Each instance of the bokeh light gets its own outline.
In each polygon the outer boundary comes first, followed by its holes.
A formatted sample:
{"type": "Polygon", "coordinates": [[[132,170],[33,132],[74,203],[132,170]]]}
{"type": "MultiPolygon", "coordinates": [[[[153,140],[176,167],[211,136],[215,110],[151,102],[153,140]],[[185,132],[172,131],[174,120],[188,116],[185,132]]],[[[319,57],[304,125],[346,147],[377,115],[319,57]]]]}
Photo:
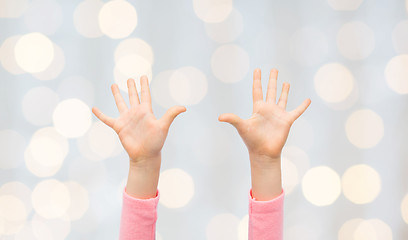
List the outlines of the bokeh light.
{"type": "Polygon", "coordinates": [[[212,71],[216,78],[223,82],[228,83],[232,83],[240,81],[246,76],[249,70],[249,57],[247,52],[241,47],[235,44],[227,44],[221,46],[214,51],[211,58],[211,67],[212,71]]]}
{"type": "Polygon", "coordinates": [[[293,163],[287,158],[282,158],[281,162],[282,166],[281,165],[282,173],[282,186],[285,191],[285,194],[290,194],[295,187],[299,182],[299,179],[296,165],[293,163]]]}
{"type": "Polygon", "coordinates": [[[128,36],[133,32],[137,25],[137,14],[135,8],[128,2],[124,0],[108,1],[103,5],[99,13],[98,18],[100,28],[102,32],[106,35],[111,38],[116,39],[124,38],[128,36]]]}
{"type": "Polygon", "coordinates": [[[73,181],[67,181],[69,182],[64,182],[64,183],[67,188],[69,192],[70,198],[70,205],[68,209],[67,208],[66,216],[64,216],[68,221],[72,221],[80,219],[85,214],[89,207],[90,202],[89,201],[89,194],[87,189],[77,182],[73,181]]]}
{"type": "Polygon", "coordinates": [[[128,38],[118,43],[120,44],[116,47],[114,55],[115,61],[119,61],[122,57],[124,57],[128,55],[137,55],[143,58],[147,61],[152,65],[153,65],[154,61],[154,56],[152,47],[145,41],[139,38],[128,38]]]}
{"type": "Polygon", "coordinates": [[[358,9],[363,2],[365,0],[328,0],[328,2],[329,6],[338,11],[353,11],[358,9]]]}
{"type": "Polygon", "coordinates": [[[8,169],[17,168],[23,162],[24,156],[24,150],[26,146],[26,140],[23,135],[14,130],[9,129],[5,129],[0,131],[0,169],[8,169]]]}
{"type": "Polygon", "coordinates": [[[167,109],[177,104],[176,100],[171,96],[169,86],[169,82],[175,71],[176,70],[167,70],[162,72],[161,72],[154,76],[154,80],[152,81],[150,89],[151,89],[151,93],[153,101],[157,102],[160,106],[167,109]]]}
{"type": "Polygon", "coordinates": [[[342,187],[345,197],[355,204],[366,204],[372,202],[377,197],[381,190],[381,179],[379,175],[376,170],[369,166],[364,164],[359,164],[351,167],[346,170],[342,177],[342,187]]]}
{"type": "Polygon", "coordinates": [[[22,103],[22,111],[24,116],[27,121],[34,125],[41,126],[47,125],[52,123],[52,116],[53,112],[59,101],[59,97],[57,93],[56,93],[51,89],[47,87],[35,87],[37,88],[30,89],[24,96],[22,103]]]}
{"type": "Polygon", "coordinates": [[[175,70],[169,80],[169,84],[170,94],[175,101],[179,104],[184,105],[193,105],[199,103],[204,97],[207,93],[208,85],[206,77],[202,71],[194,67],[188,66],[175,70]]]}
{"type": "Polygon", "coordinates": [[[32,74],[34,77],[40,80],[46,81],[47,80],[52,80],[56,78],[60,75],[63,70],[65,66],[65,56],[63,51],[62,48],[55,44],[53,44],[54,48],[54,57],[51,63],[44,71],[32,74]]]}
{"type": "Polygon", "coordinates": [[[408,68],[406,67],[408,64],[408,54],[403,54],[405,55],[401,55],[393,57],[387,64],[385,70],[385,75],[386,81],[389,87],[394,91],[399,94],[407,94],[408,92],[408,68]]]}
{"type": "Polygon", "coordinates": [[[168,169],[161,172],[158,185],[158,188],[161,194],[160,198],[159,203],[168,208],[178,208],[186,206],[192,198],[194,194],[194,182],[192,177],[186,172],[181,169],[174,168],[172,169],[168,169]]]}
{"type": "Polygon", "coordinates": [[[357,228],[359,227],[360,223],[364,222],[364,219],[358,218],[353,218],[355,219],[346,220],[348,221],[344,222],[338,232],[338,240],[349,240],[353,239],[354,240],[354,234],[357,228]]]}
{"type": "Polygon", "coordinates": [[[57,131],[64,136],[68,138],[76,138],[81,136],[85,134],[91,126],[91,112],[88,106],[82,101],[78,99],[72,98],[74,99],[68,99],[63,101],[58,104],[53,113],[53,123],[57,131]]]}
{"type": "Polygon", "coordinates": [[[369,56],[373,52],[375,45],[375,39],[374,34],[370,27],[366,23],[359,21],[353,21],[344,24],[339,30],[337,34],[337,46],[341,54],[345,57],[351,60],[360,60],[365,58],[369,56]]]}
{"type": "Polygon", "coordinates": [[[136,84],[136,88],[137,88],[139,92],[141,88],[140,83],[140,76],[146,75],[148,78],[150,84],[152,77],[152,66],[150,62],[143,57],[139,55],[133,54],[129,54],[131,55],[126,55],[120,58],[116,63],[114,70],[114,75],[115,81],[118,85],[121,90],[127,92],[127,79],[131,78],[135,79],[136,84]]]}
{"type": "Polygon", "coordinates": [[[319,166],[310,169],[305,175],[302,180],[302,188],[303,194],[308,201],[313,204],[317,206],[325,206],[333,204],[339,196],[341,192],[341,185],[340,178],[336,172],[332,168],[325,166],[319,166]]]}
{"type": "Polygon", "coordinates": [[[401,213],[402,217],[406,224],[408,224],[408,194],[406,194],[403,199],[401,203],[401,213]]]}
{"type": "Polygon", "coordinates": [[[43,239],[62,240],[66,239],[71,230],[71,223],[69,220],[61,218],[51,219],[47,219],[42,217],[37,214],[35,214],[32,219],[31,221],[31,225],[33,229],[34,235],[35,235],[37,239],[43,239]]]}
{"type": "Polygon", "coordinates": [[[238,240],[248,240],[248,229],[249,219],[249,215],[247,214],[241,219],[238,225],[238,240]]]}
{"type": "Polygon", "coordinates": [[[83,36],[89,38],[95,38],[103,36],[103,34],[99,26],[98,17],[100,10],[104,6],[104,2],[97,0],[85,0],[78,4],[78,5],[75,9],[73,16],[74,25],[76,30],[83,36]]]}
{"type": "Polygon", "coordinates": [[[28,213],[23,202],[17,197],[13,195],[0,195],[0,235],[11,235],[20,231],[23,227],[27,218],[28,213]]]}
{"type": "Polygon", "coordinates": [[[400,22],[394,27],[392,34],[393,45],[396,52],[400,54],[408,54],[408,47],[406,43],[407,41],[408,43],[408,20],[404,20],[400,22]]]}
{"type": "Polygon", "coordinates": [[[231,0],[193,0],[193,7],[194,11],[198,18],[199,18],[203,21],[209,23],[215,23],[224,21],[229,15],[231,12],[233,8],[233,1],[231,0]]]}
{"type": "Polygon", "coordinates": [[[25,71],[19,67],[16,61],[14,50],[15,46],[17,42],[21,36],[19,35],[17,36],[12,36],[4,40],[4,41],[0,47],[0,62],[4,69],[10,73],[16,75],[25,73],[25,71]]]}
{"type": "Polygon", "coordinates": [[[45,70],[49,67],[53,60],[54,56],[54,47],[52,42],[49,38],[42,34],[37,32],[24,35],[17,40],[15,47],[15,58],[17,63],[19,67],[28,72],[33,73],[41,72],[45,70]]]}
{"type": "Polygon", "coordinates": [[[392,240],[392,233],[391,229],[386,223],[379,219],[368,219],[370,220],[365,220],[359,223],[359,224],[355,230],[353,236],[355,240],[377,240],[375,239],[382,240],[392,240]]]}
{"type": "Polygon", "coordinates": [[[67,187],[61,182],[55,179],[48,179],[40,182],[36,185],[32,192],[31,198],[33,207],[36,213],[42,217],[49,219],[56,218],[60,218],[64,216],[67,212],[69,208],[71,203],[70,198],[70,193],[67,187]]]}
{"type": "Polygon", "coordinates": [[[0,9],[0,18],[16,18],[21,17],[28,7],[28,0],[12,0],[14,1],[6,0],[0,0],[0,6],[2,6],[0,9]]]}
{"type": "Polygon", "coordinates": [[[231,42],[237,39],[243,31],[243,17],[241,13],[237,9],[233,8],[232,11],[224,21],[216,23],[206,23],[205,28],[207,35],[213,40],[220,43],[226,43],[231,42]]]}
{"type": "Polygon", "coordinates": [[[329,103],[338,103],[344,101],[351,93],[354,87],[354,79],[353,75],[349,69],[343,65],[338,63],[329,63],[320,67],[314,77],[314,86],[317,94],[325,101],[329,103]]]}
{"type": "Polygon", "coordinates": [[[238,235],[238,228],[240,221],[235,215],[228,213],[224,213],[215,216],[211,219],[206,228],[206,233],[207,239],[216,240],[233,240],[237,239],[238,235]]]}
{"type": "Polygon", "coordinates": [[[373,111],[369,109],[361,109],[353,112],[347,119],[345,125],[345,129],[348,140],[355,146],[359,148],[371,148],[378,144],[382,138],[384,134],[384,126],[382,118],[378,114],[373,111]]]}

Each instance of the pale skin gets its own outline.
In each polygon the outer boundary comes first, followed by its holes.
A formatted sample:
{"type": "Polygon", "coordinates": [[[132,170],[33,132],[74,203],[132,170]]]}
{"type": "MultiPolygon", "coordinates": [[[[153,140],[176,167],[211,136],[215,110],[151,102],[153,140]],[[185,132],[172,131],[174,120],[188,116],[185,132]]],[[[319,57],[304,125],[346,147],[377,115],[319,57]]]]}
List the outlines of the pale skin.
{"type": "Polygon", "coordinates": [[[219,121],[230,123],[235,127],[246,145],[249,153],[251,172],[252,195],[256,200],[263,201],[270,200],[278,196],[282,192],[281,173],[281,153],[288,136],[290,128],[296,119],[300,117],[312,102],[309,98],[305,99],[302,104],[290,112],[286,111],[286,107],[290,84],[286,82],[283,82],[282,91],[278,101],[276,103],[278,69],[271,69],[265,100],[263,100],[263,95],[261,81],[261,69],[255,69],[253,75],[253,87],[252,91],[253,99],[253,112],[251,117],[245,120],[232,113],[223,114],[219,116],[219,121]]]}
{"type": "MultiPolygon", "coordinates": [[[[289,83],[284,83],[281,95],[277,104],[276,101],[276,88],[278,72],[275,68],[271,70],[266,99],[263,102],[260,69],[255,69],[253,81],[253,115],[248,119],[244,120],[231,113],[219,115],[219,121],[231,123],[238,130],[248,149],[251,166],[252,192],[254,199],[261,201],[270,200],[282,193],[281,178],[281,152],[287,138],[291,125],[307,108],[311,101],[307,99],[293,111],[287,113],[286,108],[289,87],[289,83]]],[[[127,79],[130,107],[127,106],[116,83],[111,86],[112,91],[120,116],[116,119],[105,115],[96,107],[92,108],[92,112],[103,122],[110,127],[117,133],[124,148],[129,155],[130,163],[126,192],[131,196],[142,199],[154,198],[156,196],[161,163],[161,151],[168,133],[170,125],[179,114],[187,110],[182,106],[175,106],[169,109],[160,119],[156,119],[152,111],[151,98],[147,76],[142,76],[140,79],[141,87],[140,99],[133,79],[127,79]]]]}

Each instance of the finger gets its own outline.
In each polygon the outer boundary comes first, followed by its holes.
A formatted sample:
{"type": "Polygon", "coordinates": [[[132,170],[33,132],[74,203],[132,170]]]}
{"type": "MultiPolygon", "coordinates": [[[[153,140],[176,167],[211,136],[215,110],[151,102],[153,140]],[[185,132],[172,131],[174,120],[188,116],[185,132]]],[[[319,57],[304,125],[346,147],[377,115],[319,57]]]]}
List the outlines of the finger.
{"type": "Polygon", "coordinates": [[[146,104],[151,107],[151,99],[149,86],[148,79],[146,75],[142,75],[140,79],[141,89],[141,103],[146,104]]]}
{"type": "Polygon", "coordinates": [[[279,99],[277,105],[284,109],[286,109],[288,95],[290,87],[290,84],[285,82],[284,82],[282,86],[282,91],[279,99]]]}
{"type": "Polygon", "coordinates": [[[130,106],[136,106],[140,104],[139,98],[136,87],[134,79],[129,78],[127,82],[129,98],[130,106]]]}
{"type": "Polygon", "coordinates": [[[266,101],[276,103],[277,82],[278,72],[278,70],[276,69],[272,69],[270,72],[269,80],[268,85],[266,96],[266,101]]]}
{"type": "Polygon", "coordinates": [[[111,88],[112,92],[113,95],[118,109],[120,113],[128,109],[128,108],[121,94],[120,93],[119,89],[117,84],[115,83],[116,84],[112,84],[111,88]]]}
{"type": "Polygon", "coordinates": [[[305,99],[301,105],[300,105],[295,109],[290,112],[291,116],[292,116],[293,120],[294,121],[302,115],[309,106],[311,103],[311,99],[307,98],[308,99],[305,99]]]}
{"type": "Polygon", "coordinates": [[[237,130],[240,129],[243,119],[242,119],[238,116],[234,114],[230,113],[226,113],[219,116],[218,120],[222,122],[226,122],[232,124],[237,130]]]}
{"type": "Polygon", "coordinates": [[[258,101],[262,101],[263,99],[262,87],[261,80],[261,70],[258,68],[254,70],[253,77],[253,104],[258,101]]]}
{"type": "Polygon", "coordinates": [[[113,127],[115,120],[115,119],[108,116],[102,113],[97,107],[93,107],[92,110],[92,111],[98,119],[99,119],[108,126],[112,128],[113,128],[113,127]]]}
{"type": "Polygon", "coordinates": [[[182,113],[186,111],[186,108],[182,106],[174,106],[172,107],[166,111],[166,113],[162,116],[161,120],[165,128],[168,129],[176,117],[181,113],[182,113]]]}

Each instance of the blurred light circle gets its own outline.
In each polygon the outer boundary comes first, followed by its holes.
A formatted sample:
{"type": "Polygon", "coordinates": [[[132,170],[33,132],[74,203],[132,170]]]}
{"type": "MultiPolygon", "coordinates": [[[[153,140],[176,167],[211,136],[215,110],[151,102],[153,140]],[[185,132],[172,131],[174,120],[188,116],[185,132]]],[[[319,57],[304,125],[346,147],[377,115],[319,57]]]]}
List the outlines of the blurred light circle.
{"type": "Polygon", "coordinates": [[[381,188],[381,179],[378,173],[374,169],[367,165],[359,164],[351,167],[346,170],[342,177],[342,186],[343,192],[346,198],[352,202],[356,204],[366,204],[372,202],[377,197],[380,192],[381,188]]]}
{"type": "Polygon", "coordinates": [[[248,240],[248,233],[249,219],[249,215],[247,214],[241,219],[238,225],[238,240],[248,240]]]}
{"type": "Polygon", "coordinates": [[[359,218],[355,218],[347,221],[342,225],[338,232],[338,240],[348,240],[355,239],[354,236],[355,231],[364,220],[364,219],[359,218]]]}
{"type": "Polygon", "coordinates": [[[205,23],[205,29],[208,36],[213,40],[220,43],[224,43],[231,42],[237,39],[237,38],[243,31],[243,19],[242,15],[239,10],[233,8],[231,13],[229,15],[224,21],[216,23],[205,23]]]}
{"type": "Polygon", "coordinates": [[[32,219],[31,223],[36,239],[47,240],[45,239],[56,240],[65,240],[66,238],[69,234],[71,230],[71,223],[69,220],[61,218],[49,219],[44,218],[36,214],[35,214],[32,219]]]}
{"type": "Polygon", "coordinates": [[[26,223],[21,230],[17,232],[14,236],[14,240],[36,240],[36,237],[33,231],[31,221],[27,221],[26,223]]]}
{"type": "Polygon", "coordinates": [[[160,198],[159,203],[168,208],[180,208],[185,206],[189,203],[192,198],[194,194],[194,185],[193,178],[187,173],[181,169],[175,168],[171,169],[168,169],[162,172],[159,179],[158,188],[160,192],[160,198]]]}
{"type": "Polygon", "coordinates": [[[282,186],[285,191],[285,194],[290,194],[299,182],[298,173],[296,165],[286,158],[282,158],[281,165],[282,163],[282,186]]]}
{"type": "Polygon", "coordinates": [[[17,197],[13,195],[1,195],[0,198],[0,235],[11,235],[16,233],[23,228],[27,218],[28,214],[27,210],[23,202],[17,197]]]}
{"type": "Polygon", "coordinates": [[[337,46],[341,54],[345,57],[351,60],[360,60],[365,58],[369,56],[373,51],[375,47],[375,37],[373,31],[364,22],[358,21],[354,21],[343,24],[337,34],[337,46]]]}
{"type": "Polygon", "coordinates": [[[309,27],[304,27],[298,30],[291,36],[290,43],[290,50],[291,54],[296,61],[300,64],[306,66],[312,66],[320,63],[327,56],[329,47],[328,43],[327,38],[323,32],[316,28],[308,26],[309,27]]]}
{"type": "Polygon", "coordinates": [[[329,63],[320,67],[314,77],[314,86],[317,93],[323,100],[329,103],[336,103],[344,101],[348,97],[352,91],[354,87],[354,78],[352,74],[349,69],[342,65],[338,63],[329,63]]]}
{"type": "Polygon", "coordinates": [[[37,32],[24,35],[19,38],[15,46],[15,55],[16,61],[19,66],[20,67],[27,72],[34,73],[41,72],[48,68],[52,62],[54,58],[54,47],[52,41],[42,34],[37,32]]]}
{"type": "Polygon", "coordinates": [[[232,83],[237,82],[243,79],[247,74],[249,70],[249,58],[248,54],[244,49],[237,45],[233,44],[227,44],[221,46],[216,49],[212,55],[211,60],[211,67],[212,71],[216,78],[223,82],[228,83],[232,83]]]}
{"type": "Polygon", "coordinates": [[[175,105],[177,105],[177,103],[173,97],[171,96],[169,86],[169,82],[171,77],[175,71],[176,70],[167,70],[157,74],[151,84],[151,91],[152,99],[160,105],[161,107],[166,109],[171,107],[175,105]]]}
{"type": "Polygon", "coordinates": [[[329,6],[338,11],[353,11],[359,8],[363,1],[364,0],[328,0],[328,2],[329,6]]]}
{"type": "Polygon", "coordinates": [[[84,102],[89,106],[93,105],[95,98],[95,87],[93,83],[87,79],[82,76],[70,76],[61,80],[59,85],[57,89],[57,92],[62,101],[63,100],[73,98],[81,99],[84,102]]]}
{"type": "Polygon", "coordinates": [[[392,233],[391,229],[387,224],[382,221],[378,219],[368,219],[370,220],[365,220],[359,223],[359,224],[355,230],[353,236],[355,240],[376,240],[374,239],[383,240],[392,240],[392,233]]]}
{"type": "Polygon", "coordinates": [[[128,38],[118,43],[120,44],[116,47],[114,55],[115,61],[119,61],[122,57],[124,57],[128,55],[137,55],[143,58],[147,61],[152,65],[153,65],[154,60],[154,56],[152,47],[145,41],[139,38],[128,38]]]}
{"type": "Polygon", "coordinates": [[[119,87],[123,91],[128,92],[127,85],[127,80],[132,77],[135,81],[137,90],[140,92],[141,88],[140,83],[140,76],[146,75],[150,84],[152,77],[152,65],[144,58],[139,55],[131,54],[120,58],[116,63],[114,70],[114,75],[115,81],[119,87]]]}
{"type": "Polygon", "coordinates": [[[347,119],[345,125],[345,129],[348,140],[355,146],[359,148],[371,148],[378,144],[384,135],[384,126],[382,118],[378,114],[371,110],[367,109],[361,109],[353,112],[347,119]]]}
{"type": "Polygon", "coordinates": [[[203,21],[209,23],[215,23],[224,21],[229,15],[231,12],[233,8],[233,1],[231,0],[193,0],[193,7],[194,11],[198,18],[199,18],[203,21]]]}
{"type": "Polygon", "coordinates": [[[303,178],[304,174],[310,169],[310,161],[307,153],[299,147],[290,145],[287,144],[282,150],[282,161],[288,160],[289,161],[293,164],[296,169],[296,176],[298,180],[297,184],[299,180],[303,178]]]}
{"type": "Polygon", "coordinates": [[[23,14],[27,9],[29,4],[28,0],[11,0],[13,1],[7,0],[0,0],[0,7],[1,5],[0,12],[0,18],[17,18],[23,15],[23,14]]]}
{"type": "Polygon", "coordinates": [[[408,45],[406,44],[408,41],[408,20],[404,20],[400,22],[394,27],[392,34],[392,39],[394,48],[397,53],[402,54],[408,54],[408,45]]]}
{"type": "Polygon", "coordinates": [[[4,40],[4,41],[0,47],[0,62],[4,69],[10,73],[16,75],[25,73],[25,71],[19,67],[16,61],[14,50],[16,44],[18,40],[21,36],[17,35],[19,36],[12,36],[4,40]]]}
{"type": "Polygon", "coordinates": [[[61,25],[63,21],[63,12],[62,8],[58,2],[54,0],[32,0],[29,7],[27,11],[24,15],[24,21],[29,30],[33,32],[40,32],[47,35],[52,35],[56,33],[58,29],[61,25]]]}
{"type": "Polygon", "coordinates": [[[402,217],[406,224],[408,224],[408,194],[406,194],[401,203],[401,211],[402,217]]]}
{"type": "Polygon", "coordinates": [[[48,219],[55,218],[60,218],[64,216],[67,212],[70,207],[70,194],[68,188],[64,184],[57,180],[53,179],[48,179],[42,181],[36,185],[32,193],[31,199],[33,207],[37,214],[43,217],[48,219]]]}
{"type": "Polygon", "coordinates": [[[0,169],[9,169],[16,168],[20,166],[24,158],[24,150],[26,147],[26,140],[21,134],[14,130],[10,129],[0,130],[0,169]]]}
{"type": "Polygon", "coordinates": [[[91,125],[91,112],[88,106],[82,101],[74,98],[65,100],[59,103],[55,109],[53,115],[53,123],[58,132],[62,135],[68,138],[75,138],[79,137],[83,135],[87,132],[91,125]]]}
{"type": "Polygon", "coordinates": [[[63,218],[65,218],[70,221],[72,221],[80,219],[85,213],[88,210],[90,202],[89,203],[88,191],[82,185],[77,182],[73,181],[69,181],[64,183],[68,190],[70,194],[70,206],[67,211],[67,215],[63,218]]]}
{"type": "Polygon", "coordinates": [[[408,94],[408,54],[403,54],[405,55],[401,55],[393,57],[387,64],[385,70],[385,75],[386,81],[389,87],[394,91],[399,94],[408,94]]]}
{"type": "Polygon", "coordinates": [[[31,74],[36,78],[43,81],[51,80],[57,78],[63,70],[65,65],[65,57],[62,48],[55,44],[53,44],[54,48],[54,57],[51,63],[44,71],[36,73],[31,74]]]}
{"type": "Polygon", "coordinates": [[[63,152],[63,156],[66,157],[68,153],[69,149],[69,145],[67,139],[63,136],[53,127],[45,127],[39,129],[33,134],[32,139],[43,138],[49,138],[56,142],[57,144],[61,146],[63,152]]]}
{"type": "Polygon", "coordinates": [[[170,93],[173,98],[178,104],[183,105],[193,105],[199,103],[204,97],[207,93],[208,86],[206,77],[202,71],[194,67],[188,66],[175,70],[170,78],[169,83],[170,93]]]}
{"type": "Polygon", "coordinates": [[[64,160],[64,151],[62,146],[58,142],[51,138],[45,137],[32,138],[30,143],[25,152],[25,161],[27,169],[32,173],[38,177],[47,177],[52,176],[58,172],[61,167],[64,160]]]}
{"type": "Polygon", "coordinates": [[[137,25],[137,14],[135,8],[128,2],[124,0],[116,0],[114,1],[110,1],[104,4],[99,13],[98,18],[100,28],[103,33],[109,37],[114,39],[118,39],[127,37],[133,32],[137,25]]]}
{"type": "Polygon", "coordinates": [[[24,183],[17,181],[9,181],[11,182],[7,182],[0,186],[0,196],[11,195],[16,197],[21,200],[24,204],[24,207],[28,215],[32,209],[31,201],[30,199],[31,193],[31,189],[24,184],[24,183]]]}
{"type": "Polygon", "coordinates": [[[101,122],[96,122],[92,124],[90,129],[85,136],[88,142],[89,149],[96,157],[97,155],[97,160],[105,159],[113,156],[117,154],[119,149],[121,149],[121,144],[119,139],[115,131],[103,123],[101,122]]]}
{"type": "Polygon", "coordinates": [[[52,123],[52,116],[53,112],[59,101],[58,95],[51,89],[47,87],[37,87],[29,90],[24,96],[22,103],[22,111],[24,116],[27,121],[34,125],[38,126],[47,125],[52,123]]]}
{"type": "Polygon", "coordinates": [[[324,206],[331,205],[339,196],[341,192],[341,185],[340,178],[336,172],[332,169],[328,167],[324,166],[318,166],[310,169],[305,175],[302,180],[302,186],[303,194],[308,201],[313,204],[317,206],[324,206]]]}
{"type": "Polygon", "coordinates": [[[238,237],[238,228],[240,221],[235,215],[227,213],[223,213],[225,214],[219,214],[213,217],[208,224],[206,228],[206,234],[207,238],[205,239],[218,240],[236,240],[238,237]]]}
{"type": "Polygon", "coordinates": [[[89,38],[95,38],[103,36],[103,34],[99,26],[98,20],[98,16],[100,11],[104,4],[104,2],[97,0],[85,0],[78,4],[78,5],[75,9],[73,18],[75,29],[83,36],[89,38]]]}

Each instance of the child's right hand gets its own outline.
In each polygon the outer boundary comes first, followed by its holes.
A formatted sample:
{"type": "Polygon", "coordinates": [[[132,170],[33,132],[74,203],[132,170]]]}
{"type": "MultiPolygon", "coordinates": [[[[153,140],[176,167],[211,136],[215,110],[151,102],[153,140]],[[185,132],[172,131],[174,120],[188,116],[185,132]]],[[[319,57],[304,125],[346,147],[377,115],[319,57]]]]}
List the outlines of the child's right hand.
{"type": "Polygon", "coordinates": [[[175,106],[169,109],[161,119],[156,119],[152,111],[151,98],[149,88],[148,80],[146,76],[140,77],[141,87],[141,97],[140,102],[134,79],[127,80],[129,96],[130,106],[129,109],[121,95],[117,84],[113,84],[111,88],[120,116],[116,119],[110,117],[105,115],[96,107],[92,108],[92,112],[104,123],[115,130],[118,135],[123,146],[129,156],[131,165],[144,165],[151,164],[160,166],[160,162],[153,162],[160,153],[168,133],[169,127],[177,115],[185,111],[187,108],[180,106],[175,106]]]}

